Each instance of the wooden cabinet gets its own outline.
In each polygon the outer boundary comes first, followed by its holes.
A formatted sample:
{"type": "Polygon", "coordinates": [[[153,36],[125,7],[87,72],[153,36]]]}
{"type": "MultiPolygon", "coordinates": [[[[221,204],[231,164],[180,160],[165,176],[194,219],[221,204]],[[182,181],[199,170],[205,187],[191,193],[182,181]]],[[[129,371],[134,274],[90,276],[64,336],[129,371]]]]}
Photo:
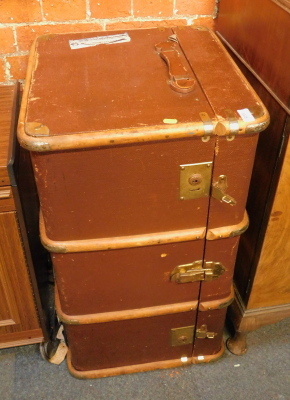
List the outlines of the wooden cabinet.
{"type": "Polygon", "coordinates": [[[16,114],[18,99],[18,85],[13,86],[0,86],[0,93],[0,348],[40,342],[43,340],[43,330],[41,326],[41,308],[35,281],[34,270],[30,268],[32,263],[22,210],[19,192],[14,173],[14,166],[18,162],[16,141],[15,136],[16,114]]]}
{"type": "Polygon", "coordinates": [[[265,236],[258,267],[248,304],[248,308],[275,307],[275,318],[280,318],[283,313],[278,314],[279,308],[290,316],[290,243],[289,239],[290,229],[290,205],[289,201],[290,195],[290,141],[288,143],[280,177],[265,236]]]}
{"type": "Polygon", "coordinates": [[[235,274],[236,297],[229,314],[235,326],[236,334],[229,344],[231,350],[235,353],[240,354],[246,351],[246,332],[256,329],[263,325],[273,323],[290,316],[290,247],[289,242],[290,226],[289,211],[290,145],[288,141],[290,130],[290,76],[289,72],[290,56],[290,0],[221,0],[217,25],[217,32],[248,79],[263,101],[270,113],[271,123],[259,140],[247,204],[247,209],[250,220],[250,226],[247,232],[242,236],[238,252],[235,274]]]}

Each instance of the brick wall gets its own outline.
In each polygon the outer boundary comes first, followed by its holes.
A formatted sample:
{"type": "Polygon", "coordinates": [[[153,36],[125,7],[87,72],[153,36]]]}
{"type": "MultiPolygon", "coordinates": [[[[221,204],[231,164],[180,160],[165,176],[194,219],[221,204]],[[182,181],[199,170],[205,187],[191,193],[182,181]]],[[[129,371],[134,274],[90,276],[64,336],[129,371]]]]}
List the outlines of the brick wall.
{"type": "Polygon", "coordinates": [[[0,83],[9,84],[16,80],[23,80],[25,77],[30,46],[35,37],[42,34],[51,33],[87,31],[92,31],[139,28],[145,27],[201,24],[212,28],[216,10],[216,4],[219,0],[0,0],[0,83]]]}

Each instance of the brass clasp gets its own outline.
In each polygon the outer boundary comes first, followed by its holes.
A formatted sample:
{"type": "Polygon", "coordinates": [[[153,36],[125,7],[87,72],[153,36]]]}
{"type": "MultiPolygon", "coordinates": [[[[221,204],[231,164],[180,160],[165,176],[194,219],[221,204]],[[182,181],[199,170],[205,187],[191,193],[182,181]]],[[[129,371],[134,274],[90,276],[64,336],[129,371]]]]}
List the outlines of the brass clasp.
{"type": "Polygon", "coordinates": [[[201,325],[201,327],[200,328],[196,330],[196,338],[200,339],[204,339],[208,338],[209,339],[213,339],[218,334],[215,332],[208,332],[207,329],[207,325],[201,325]]]}
{"type": "Polygon", "coordinates": [[[224,192],[228,189],[227,179],[227,175],[220,175],[217,182],[213,184],[211,193],[212,197],[222,202],[229,204],[233,206],[236,205],[236,200],[232,197],[224,192]]]}
{"type": "Polygon", "coordinates": [[[193,262],[193,263],[181,265],[175,267],[171,274],[171,281],[178,283],[186,283],[198,281],[212,281],[219,278],[225,271],[224,266],[219,262],[211,262],[213,261],[203,262],[202,260],[198,260],[193,262]]]}

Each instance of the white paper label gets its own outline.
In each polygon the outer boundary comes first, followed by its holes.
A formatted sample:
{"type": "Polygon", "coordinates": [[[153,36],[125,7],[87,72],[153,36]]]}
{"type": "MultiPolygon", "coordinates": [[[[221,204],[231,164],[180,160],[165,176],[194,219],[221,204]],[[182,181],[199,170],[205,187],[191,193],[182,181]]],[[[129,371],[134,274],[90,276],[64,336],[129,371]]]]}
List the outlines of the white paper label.
{"type": "Polygon", "coordinates": [[[69,40],[69,44],[71,49],[78,49],[87,47],[91,47],[102,44],[113,44],[126,42],[130,42],[131,39],[127,32],[122,34],[110,35],[102,36],[98,36],[89,38],[85,38],[76,40],[69,40]]]}
{"type": "Polygon", "coordinates": [[[173,119],[165,118],[164,120],[163,118],[163,123],[168,124],[175,124],[179,121],[177,119],[173,119]]]}
{"type": "Polygon", "coordinates": [[[252,114],[249,109],[245,108],[246,109],[238,110],[237,111],[242,119],[243,121],[247,122],[251,122],[255,121],[255,119],[253,115],[252,114]]]}

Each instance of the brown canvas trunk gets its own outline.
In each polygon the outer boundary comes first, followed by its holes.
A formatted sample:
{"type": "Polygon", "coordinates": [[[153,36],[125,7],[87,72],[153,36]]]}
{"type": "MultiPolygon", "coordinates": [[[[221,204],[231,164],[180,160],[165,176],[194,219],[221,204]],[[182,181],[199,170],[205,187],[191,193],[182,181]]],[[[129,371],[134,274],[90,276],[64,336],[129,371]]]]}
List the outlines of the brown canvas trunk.
{"type": "Polygon", "coordinates": [[[69,348],[69,370],[77,377],[96,377],[210,361],[219,357],[223,352],[222,334],[227,306],[232,300],[232,276],[240,234],[248,227],[248,220],[245,206],[258,134],[267,126],[269,118],[266,109],[235,66],[213,33],[202,27],[181,27],[117,32],[85,33],[43,36],[37,39],[32,49],[20,118],[18,136],[21,144],[30,150],[41,204],[40,226],[43,245],[51,252],[56,280],[56,306],[59,318],[64,322],[69,348]],[[119,40],[119,34],[128,41],[97,45],[93,40],[119,40]],[[71,39],[76,41],[77,48],[71,48],[71,39]]]}

